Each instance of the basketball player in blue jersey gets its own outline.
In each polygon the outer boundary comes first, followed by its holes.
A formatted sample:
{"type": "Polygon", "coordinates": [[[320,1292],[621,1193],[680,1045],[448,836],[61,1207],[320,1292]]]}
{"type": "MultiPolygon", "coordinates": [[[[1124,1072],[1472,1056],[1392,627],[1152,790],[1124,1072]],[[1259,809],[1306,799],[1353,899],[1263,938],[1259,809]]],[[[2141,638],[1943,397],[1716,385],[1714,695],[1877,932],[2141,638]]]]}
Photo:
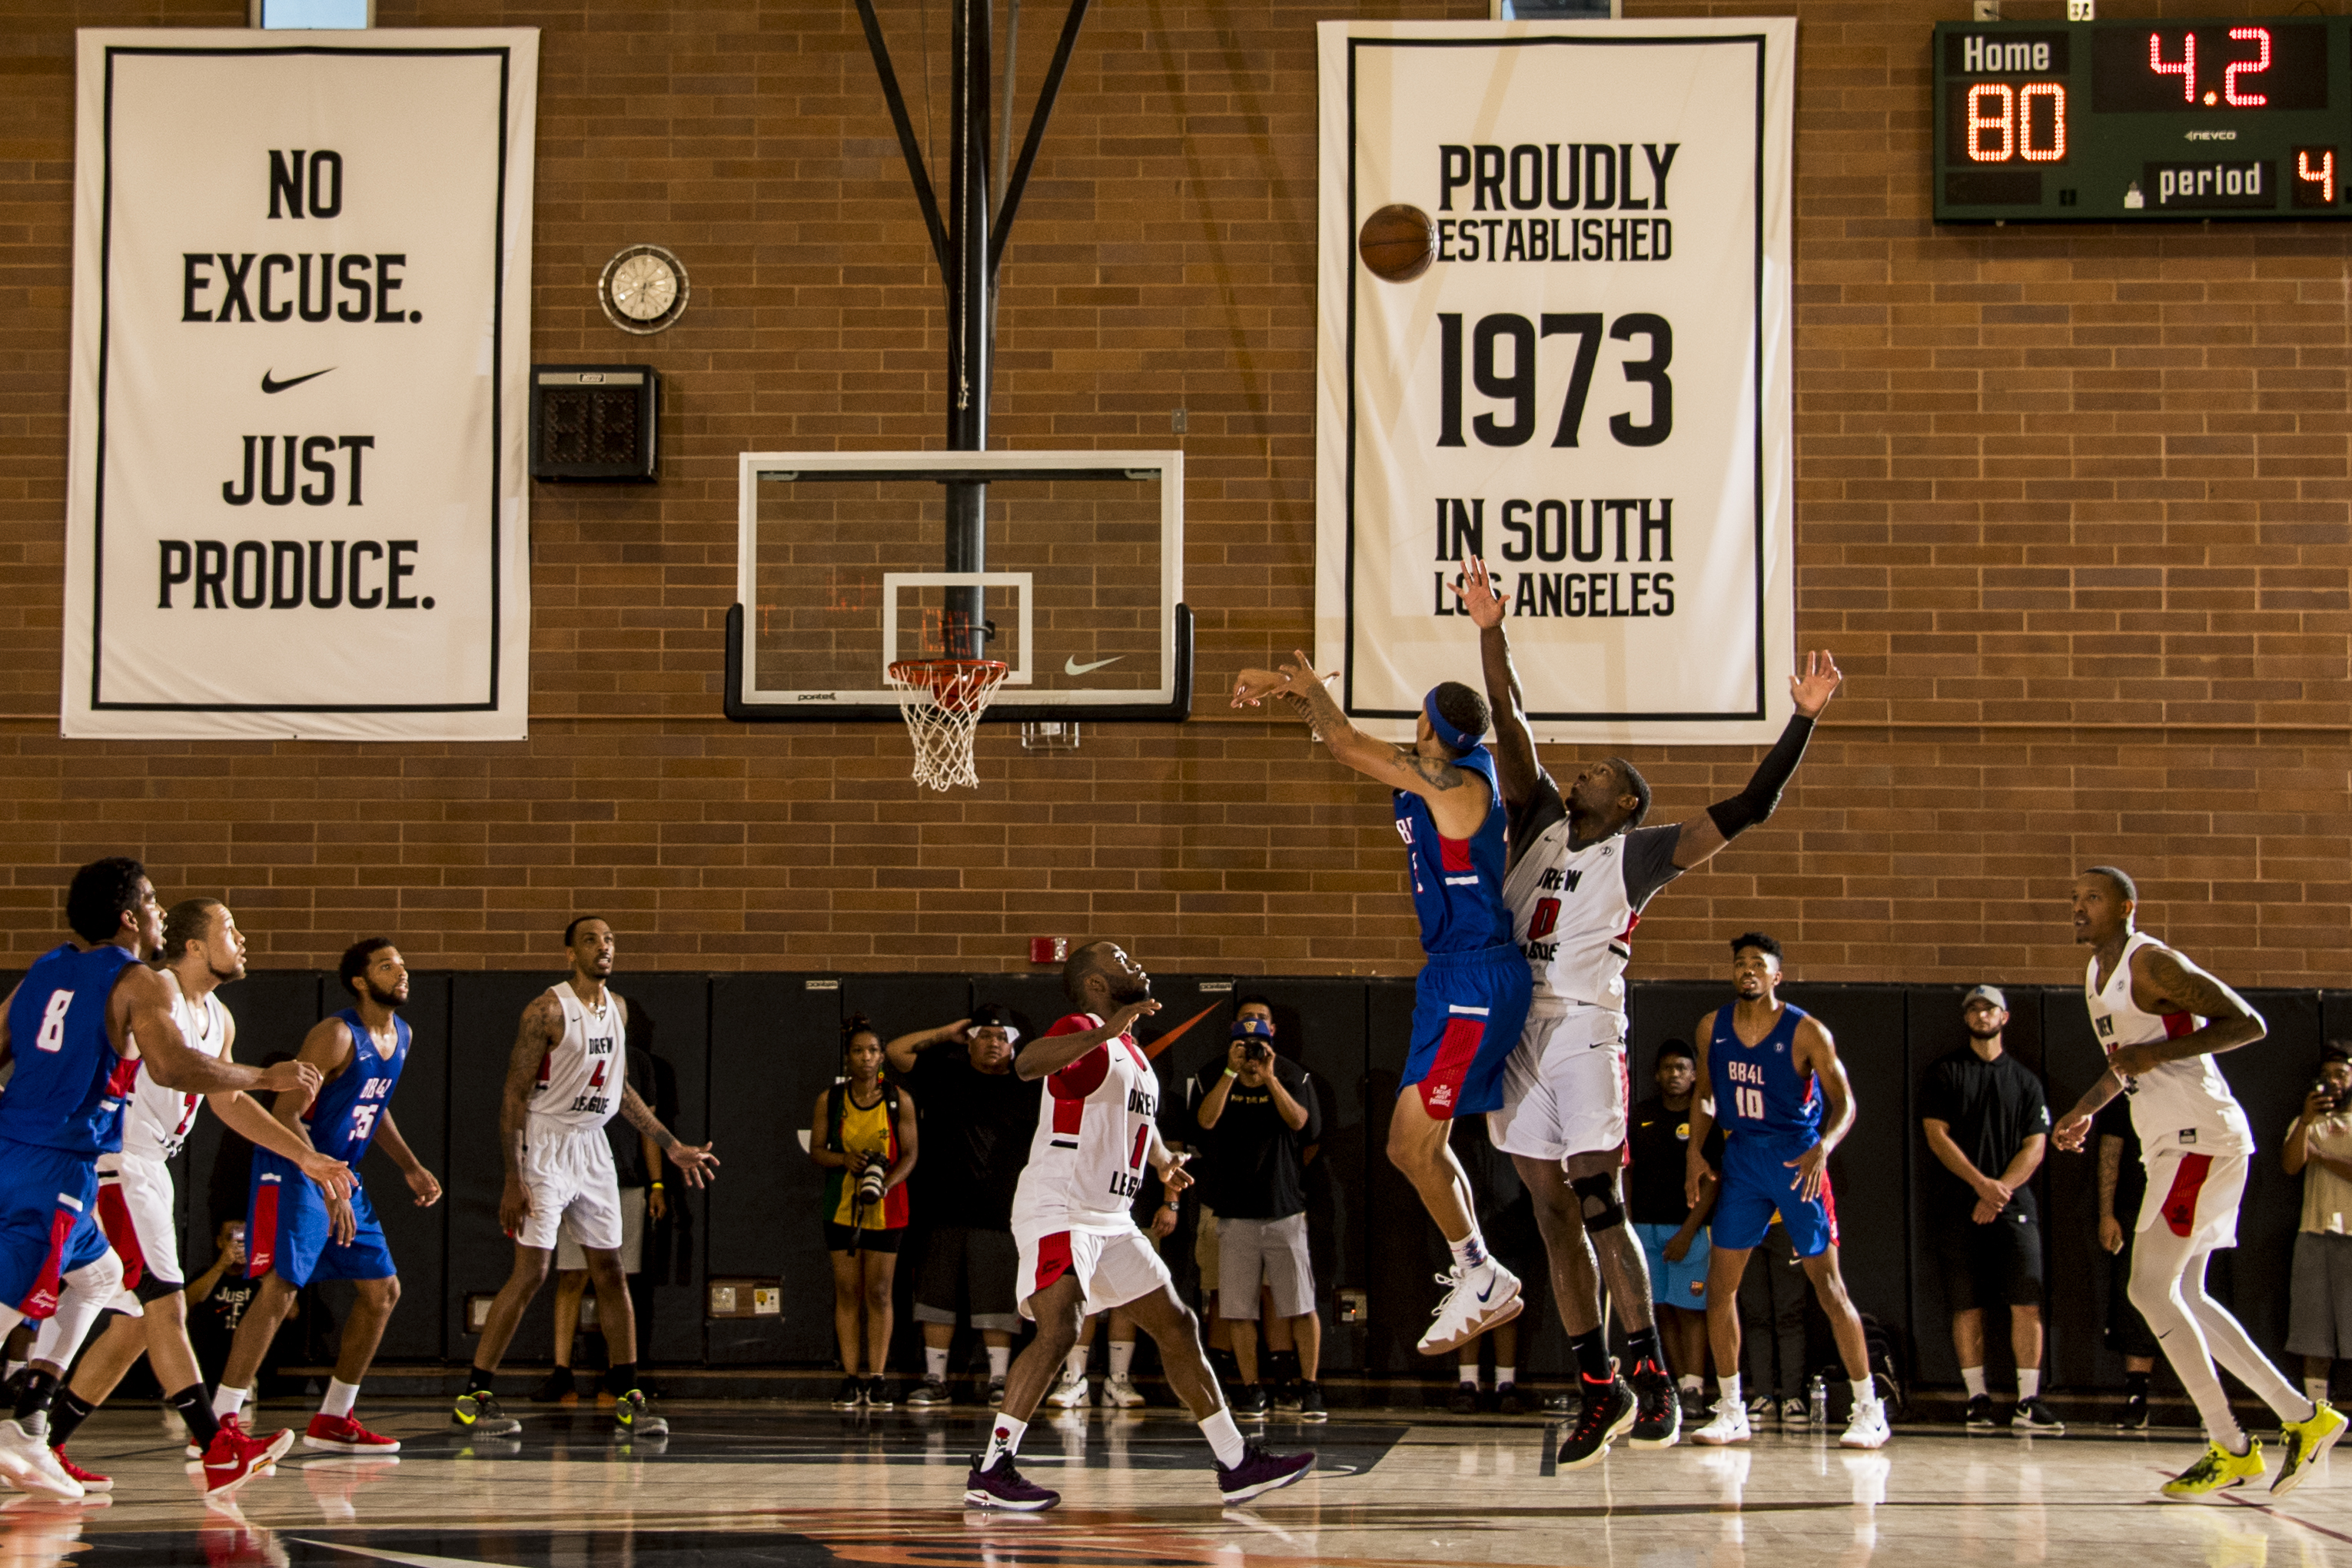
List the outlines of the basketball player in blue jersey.
{"type": "Polygon", "coordinates": [[[1410,1053],[1386,1142],[1390,1160],[1411,1180],[1454,1254],[1447,1290],[1418,1347],[1424,1355],[1442,1355],[1520,1313],[1520,1281],[1483,1246],[1468,1181],[1447,1142],[1454,1118],[1500,1109],[1505,1065],[1517,1043],[1532,994],[1528,963],[1513,940],[1511,915],[1504,901],[1505,816],[1494,758],[1480,742],[1490,720],[1486,702],[1457,681],[1442,683],[1425,696],[1412,747],[1393,745],[1365,735],[1349,723],[1303,653],[1278,672],[1247,668],[1237,679],[1232,704],[1255,707],[1269,696],[1282,697],[1301,712],[1337,761],[1391,787],[1398,831],[1404,841],[1426,963],[1418,978],[1410,1053]]]}
{"type": "Polygon", "coordinates": [[[1718,1123],[1726,1133],[1720,1184],[1713,1215],[1707,1284],[1708,1327],[1719,1375],[1717,1415],[1693,1440],[1712,1446],[1748,1440],[1750,1433],[1739,1385],[1740,1330],[1736,1296],[1749,1257],[1777,1211],[1828,1319],[1852,1384],[1853,1410],[1841,1446],[1876,1449],[1891,1434],[1872,1379],[1862,1323],[1842,1280],[1828,1156],[1855,1123],[1855,1104],[1831,1033],[1818,1019],[1779,999],[1782,946],[1770,935],[1750,931],[1732,939],[1734,1004],[1703,1016],[1696,1032],[1701,1079],[1713,1098],[1695,1100],[1686,1163],[1686,1195],[1695,1207],[1703,1182],[1715,1177],[1702,1152],[1710,1131],[1718,1123]]]}
{"type": "MultiPolygon", "coordinates": [[[[23,1489],[77,1499],[84,1489],[60,1468],[46,1443],[48,1412],[63,1366],[71,1363],[90,1326],[119,1292],[123,1273],[96,1219],[97,1157],[121,1150],[123,1107],[136,1065],[164,1088],[203,1095],[253,1089],[301,1093],[320,1082],[317,1068],[291,1061],[266,1070],[246,1068],[189,1048],[173,1016],[174,993],[163,976],[139,962],[161,943],[162,918],[152,885],[138,861],[116,857],[80,868],[67,892],[67,919],[79,942],[56,948],[34,963],[0,1009],[0,1058],[14,1065],[0,1102],[0,1335],[28,1320],[57,1319],[50,1360],[30,1366],[12,1419],[0,1422],[0,1478],[23,1489]]],[[[283,1452],[290,1433],[273,1447],[251,1442],[238,1426],[224,1426],[205,1456],[206,1484],[215,1496],[234,1490],[283,1452]]]]}
{"type": "Polygon", "coordinates": [[[419,1207],[438,1203],[443,1189],[400,1136],[389,1103],[410,1052],[411,1027],[396,1012],[409,998],[408,974],[399,951],[387,940],[373,937],[355,943],[341,956],[338,976],[356,1004],[310,1028],[296,1059],[313,1068],[321,1080],[315,1091],[282,1093],[274,1107],[277,1120],[354,1173],[349,1196],[321,1196],[284,1157],[264,1147],[254,1151],[247,1229],[247,1276],[261,1282],[237,1329],[215,1394],[215,1411],[225,1418],[241,1411],[268,1348],[301,1288],[316,1280],[350,1280],[356,1292],[327,1394],[303,1438],[306,1448],[352,1454],[394,1454],[400,1443],[367,1429],[352,1415],[360,1387],[400,1292],[397,1275],[371,1200],[355,1176],[369,1146],[379,1142],[401,1171],[419,1207]]]}
{"type": "Polygon", "coordinates": [[[1509,819],[1509,867],[1504,891],[1535,987],[1526,1026],[1505,1073],[1504,1107],[1489,1117],[1489,1133],[1528,1187],[1548,1255],[1557,1306],[1581,1376],[1580,1416],[1556,1457],[1561,1471],[1598,1463],[1621,1434],[1636,1448],[1671,1447],[1679,1437],[1681,1414],[1654,1322],[1649,1270],[1641,1244],[1625,1225],[1621,1184],[1628,1135],[1626,971],[1633,933],[1650,900],[1682,873],[1709,861],[1740,834],[1769,818],[1802,756],[1815,721],[1843,680],[1831,654],[1813,650],[1789,682],[1792,710],[1782,735],[1742,791],[1682,823],[1645,826],[1651,787],[1629,761],[1613,757],[1585,763],[1563,789],[1538,761],[1504,624],[1505,608],[1483,561],[1472,559],[1455,593],[1480,636],[1482,664],[1494,711],[1499,782],[1509,819]],[[1625,1334],[1626,1380],[1612,1369],[1602,1312],[1602,1281],[1625,1334]]]}

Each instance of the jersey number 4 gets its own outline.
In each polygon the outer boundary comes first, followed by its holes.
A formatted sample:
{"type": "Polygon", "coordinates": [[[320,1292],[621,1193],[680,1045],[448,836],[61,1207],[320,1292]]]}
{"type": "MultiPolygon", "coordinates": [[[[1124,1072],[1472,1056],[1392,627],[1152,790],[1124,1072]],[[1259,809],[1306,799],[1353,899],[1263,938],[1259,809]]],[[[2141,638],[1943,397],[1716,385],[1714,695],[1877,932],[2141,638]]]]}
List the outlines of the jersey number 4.
{"type": "Polygon", "coordinates": [[[67,1015],[75,995],[71,990],[59,990],[53,993],[47,1001],[35,1043],[37,1049],[53,1054],[62,1049],[67,1015]]]}
{"type": "Polygon", "coordinates": [[[1760,1089],[1745,1086],[1733,1088],[1734,1112],[1743,1120],[1760,1121],[1765,1119],[1764,1100],[1760,1089]]]}

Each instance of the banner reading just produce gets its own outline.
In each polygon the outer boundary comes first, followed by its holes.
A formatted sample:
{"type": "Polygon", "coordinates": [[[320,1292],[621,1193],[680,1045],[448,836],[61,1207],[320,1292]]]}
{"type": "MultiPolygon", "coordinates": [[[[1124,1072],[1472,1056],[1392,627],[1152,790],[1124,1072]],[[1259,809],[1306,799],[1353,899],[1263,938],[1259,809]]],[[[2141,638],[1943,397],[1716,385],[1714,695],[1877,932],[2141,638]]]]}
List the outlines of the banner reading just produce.
{"type": "Polygon", "coordinates": [[[525,472],[536,29],[264,33],[211,30],[84,31],[79,35],[73,360],[62,725],[68,737],[520,739],[527,729],[529,595],[525,472]]]}
{"type": "Polygon", "coordinates": [[[1538,736],[1565,741],[1758,742],[1778,732],[1791,661],[1790,176],[1795,21],[1741,17],[1585,24],[1321,23],[1317,640],[1321,667],[1342,671],[1342,705],[1377,732],[1409,739],[1423,693],[1441,679],[1479,684],[1477,635],[1448,587],[1472,555],[1494,571],[1538,736]],[[1358,256],[1359,231],[1377,210],[1402,203],[1434,220],[1436,260],[1416,279],[1384,282],[1358,256]]]}

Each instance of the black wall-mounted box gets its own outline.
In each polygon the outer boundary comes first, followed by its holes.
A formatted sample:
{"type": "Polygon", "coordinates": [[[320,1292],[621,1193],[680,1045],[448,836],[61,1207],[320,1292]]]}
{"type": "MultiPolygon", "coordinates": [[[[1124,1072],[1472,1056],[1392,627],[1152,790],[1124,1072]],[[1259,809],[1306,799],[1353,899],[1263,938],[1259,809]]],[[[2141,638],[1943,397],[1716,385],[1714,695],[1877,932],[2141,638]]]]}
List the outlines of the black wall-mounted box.
{"type": "Polygon", "coordinates": [[[653,482],[656,478],[656,427],[659,396],[658,372],[643,365],[532,365],[530,406],[530,472],[535,479],[551,482],[653,482]]]}

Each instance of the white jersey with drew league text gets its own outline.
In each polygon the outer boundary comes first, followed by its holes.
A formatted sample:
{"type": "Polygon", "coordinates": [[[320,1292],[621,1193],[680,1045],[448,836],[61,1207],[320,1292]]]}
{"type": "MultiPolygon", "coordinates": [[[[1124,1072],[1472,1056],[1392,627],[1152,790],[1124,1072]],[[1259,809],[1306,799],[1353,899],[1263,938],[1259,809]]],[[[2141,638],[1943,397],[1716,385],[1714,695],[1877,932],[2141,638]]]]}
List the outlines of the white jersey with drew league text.
{"type": "MultiPolygon", "coordinates": [[[[163,1163],[175,1157],[194,1125],[203,1098],[199,1095],[164,1088],[152,1080],[142,1064],[125,1108],[122,1140],[123,1154],[163,1163]]],[[[208,994],[200,1002],[191,1002],[169,971],[163,972],[173,991],[173,1016],[188,1048],[207,1056],[221,1057],[226,1046],[228,1015],[215,994],[208,994]]]]}
{"type": "Polygon", "coordinates": [[[1570,847],[1570,826],[1557,785],[1548,773],[1539,773],[1535,792],[1511,823],[1513,855],[1502,894],[1511,912],[1513,934],[1531,967],[1535,1006],[1549,1002],[1582,1003],[1622,1013],[1627,1009],[1623,974],[1631,955],[1630,942],[1643,909],[1658,889],[1681,873],[1672,863],[1680,831],[1675,826],[1642,827],[1576,848],[1570,847]]]}
{"type": "MultiPolygon", "coordinates": [[[[2225,1155],[2252,1153],[2255,1147],[2250,1124],[2210,1054],[2162,1064],[2126,1083],[2133,1125],[2147,1161],[2166,1151],[2225,1155]]],[[[2134,933],[2102,988],[2095,955],[2086,969],[2085,999],[2097,1041],[2107,1056],[2125,1047],[2179,1037],[2203,1026],[2207,1020],[2184,1014],[2159,1015],[2144,1012],[2132,1000],[2130,977],[2133,955],[2157,940],[2145,933],[2134,933]]]]}
{"type": "MultiPolygon", "coordinates": [[[[1142,1184],[1158,1107],[1159,1090],[1155,1070],[1130,1034],[1103,1043],[1046,1079],[1030,1157],[1019,1178],[1012,1215],[1016,1230],[1120,1232],[1136,1228],[1129,1206],[1142,1184]]],[[[1099,1028],[1104,1021],[1089,1013],[1066,1016],[1047,1030],[1045,1038],[1099,1028]]]]}
{"type": "Polygon", "coordinates": [[[542,1057],[529,1108],[530,1115],[544,1123],[577,1128],[599,1128],[608,1122],[620,1105],[625,1081],[625,1023],[624,1002],[607,989],[602,1009],[587,1006],[568,982],[550,988],[563,1011],[564,1031],[557,1044],[542,1057]]]}

